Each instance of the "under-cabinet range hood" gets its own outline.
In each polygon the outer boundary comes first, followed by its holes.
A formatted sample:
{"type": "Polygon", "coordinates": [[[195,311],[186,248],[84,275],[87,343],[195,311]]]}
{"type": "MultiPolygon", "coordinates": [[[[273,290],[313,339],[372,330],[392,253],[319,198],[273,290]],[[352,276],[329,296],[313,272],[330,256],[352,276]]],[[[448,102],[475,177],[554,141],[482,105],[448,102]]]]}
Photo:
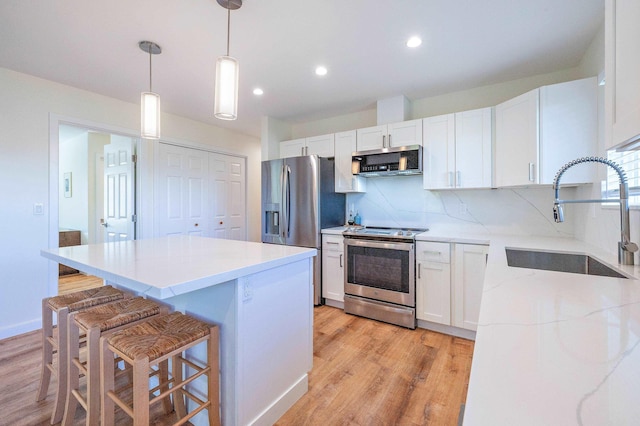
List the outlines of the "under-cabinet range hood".
{"type": "Polygon", "coordinates": [[[422,164],[422,146],[418,145],[409,145],[411,146],[396,147],[356,152],[352,152],[352,174],[365,177],[386,176],[411,175],[422,174],[423,169],[422,164]]]}

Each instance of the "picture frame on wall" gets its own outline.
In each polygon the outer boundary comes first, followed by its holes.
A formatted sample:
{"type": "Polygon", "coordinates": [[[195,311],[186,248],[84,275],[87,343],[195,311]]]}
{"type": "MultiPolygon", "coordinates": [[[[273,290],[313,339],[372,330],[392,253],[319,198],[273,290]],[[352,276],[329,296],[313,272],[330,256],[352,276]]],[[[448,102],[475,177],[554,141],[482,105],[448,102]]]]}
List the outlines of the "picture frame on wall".
{"type": "Polygon", "coordinates": [[[66,198],[71,198],[72,196],[72,172],[65,172],[63,176],[64,196],[66,198]]]}

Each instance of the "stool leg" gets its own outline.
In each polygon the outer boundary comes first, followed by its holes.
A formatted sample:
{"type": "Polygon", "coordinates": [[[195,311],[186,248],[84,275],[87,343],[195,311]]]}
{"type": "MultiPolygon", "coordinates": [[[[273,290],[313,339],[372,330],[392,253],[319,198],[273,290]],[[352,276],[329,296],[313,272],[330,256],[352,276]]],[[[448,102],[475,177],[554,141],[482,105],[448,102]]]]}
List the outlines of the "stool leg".
{"type": "MultiPolygon", "coordinates": [[[[173,394],[174,405],[175,409],[178,419],[183,419],[186,415],[185,398],[182,387],[178,387],[173,394]]],[[[180,355],[172,357],[172,375],[175,383],[181,383],[183,380],[183,364],[180,355]]]]}
{"type": "Polygon", "coordinates": [[[100,384],[99,349],[99,341],[101,333],[99,326],[87,330],[87,375],[87,402],[86,425],[89,426],[97,425],[99,418],[100,394],[99,388],[100,384]]]}
{"type": "Polygon", "coordinates": [[[53,337],[53,313],[48,304],[48,298],[42,299],[42,356],[41,375],[39,389],[36,397],[36,401],[41,401],[45,399],[47,394],[51,376],[50,366],[52,366],[53,358],[53,347],[49,339],[53,337]]]}
{"type": "Polygon", "coordinates": [[[220,414],[219,367],[219,327],[214,326],[210,328],[209,342],[207,342],[208,362],[210,370],[208,375],[208,397],[210,404],[208,410],[210,426],[219,426],[221,423],[220,414]]]}
{"type": "Polygon", "coordinates": [[[60,422],[63,418],[67,392],[67,388],[68,346],[67,340],[68,326],[68,317],[69,313],[67,307],[58,311],[58,342],[57,346],[58,358],[57,379],[58,383],[57,387],[56,396],[51,422],[53,424],[60,422]]]}
{"type": "Polygon", "coordinates": [[[101,338],[101,344],[100,371],[102,385],[101,400],[101,426],[113,426],[115,421],[114,417],[115,405],[111,397],[109,396],[109,392],[113,392],[115,387],[114,378],[114,356],[108,345],[106,338],[101,338]]]}
{"type": "Polygon", "coordinates": [[[72,426],[77,408],[78,402],[72,392],[79,389],[79,379],[80,371],[76,361],[80,363],[79,356],[79,329],[72,316],[68,326],[68,333],[67,337],[68,343],[68,358],[66,404],[63,417],[62,426],[72,426]]]}
{"type": "MultiPolygon", "coordinates": [[[[169,388],[169,376],[168,372],[169,370],[168,361],[166,360],[159,363],[158,367],[160,388],[160,393],[167,391],[169,388]]],[[[173,411],[173,407],[171,401],[171,397],[169,393],[162,401],[165,413],[165,414],[169,414],[173,411]]]]}
{"type": "Polygon", "coordinates": [[[150,410],[149,401],[149,361],[148,357],[141,359],[135,359],[133,362],[133,398],[134,426],[149,426],[149,414],[150,410]]]}

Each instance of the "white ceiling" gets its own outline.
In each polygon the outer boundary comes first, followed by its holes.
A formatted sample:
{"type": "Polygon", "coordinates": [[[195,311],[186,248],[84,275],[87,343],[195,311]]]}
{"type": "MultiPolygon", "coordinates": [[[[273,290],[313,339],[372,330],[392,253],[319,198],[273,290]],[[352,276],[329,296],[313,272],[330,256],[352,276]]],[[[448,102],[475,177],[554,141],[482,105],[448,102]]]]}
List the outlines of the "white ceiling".
{"type": "Polygon", "coordinates": [[[76,0],[1,0],[0,5],[0,66],[134,103],[149,86],[149,57],[137,47],[141,39],[157,42],[164,51],[153,58],[153,89],[161,95],[163,111],[260,136],[260,116],[271,116],[294,123],[373,108],[376,100],[403,94],[411,100],[501,82],[576,66],[603,22],[605,0],[245,0],[241,9],[231,12],[231,53],[240,63],[239,119],[232,122],[213,119],[213,92],[216,57],[226,52],[227,12],[213,0],[120,0],[98,1],[76,0]],[[413,51],[405,47],[407,37],[420,34],[424,44],[413,51]],[[330,70],[324,78],[315,77],[314,68],[321,63],[330,70]],[[260,99],[251,93],[257,85],[266,92],[260,99]]]}

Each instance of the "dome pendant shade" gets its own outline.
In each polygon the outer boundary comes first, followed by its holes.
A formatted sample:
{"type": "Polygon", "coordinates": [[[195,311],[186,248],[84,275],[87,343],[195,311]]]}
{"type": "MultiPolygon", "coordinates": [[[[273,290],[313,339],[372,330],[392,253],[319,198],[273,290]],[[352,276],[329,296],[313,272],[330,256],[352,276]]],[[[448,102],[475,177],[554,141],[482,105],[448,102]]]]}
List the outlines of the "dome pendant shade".
{"type": "Polygon", "coordinates": [[[141,95],[141,137],[148,139],[159,139],[161,126],[160,121],[160,97],[158,94],[151,92],[143,92],[141,95]]]}
{"type": "Polygon", "coordinates": [[[228,56],[219,56],[216,62],[216,75],[215,86],[214,109],[214,117],[225,120],[233,120],[237,119],[238,100],[239,68],[239,64],[235,58],[228,56]]]}

